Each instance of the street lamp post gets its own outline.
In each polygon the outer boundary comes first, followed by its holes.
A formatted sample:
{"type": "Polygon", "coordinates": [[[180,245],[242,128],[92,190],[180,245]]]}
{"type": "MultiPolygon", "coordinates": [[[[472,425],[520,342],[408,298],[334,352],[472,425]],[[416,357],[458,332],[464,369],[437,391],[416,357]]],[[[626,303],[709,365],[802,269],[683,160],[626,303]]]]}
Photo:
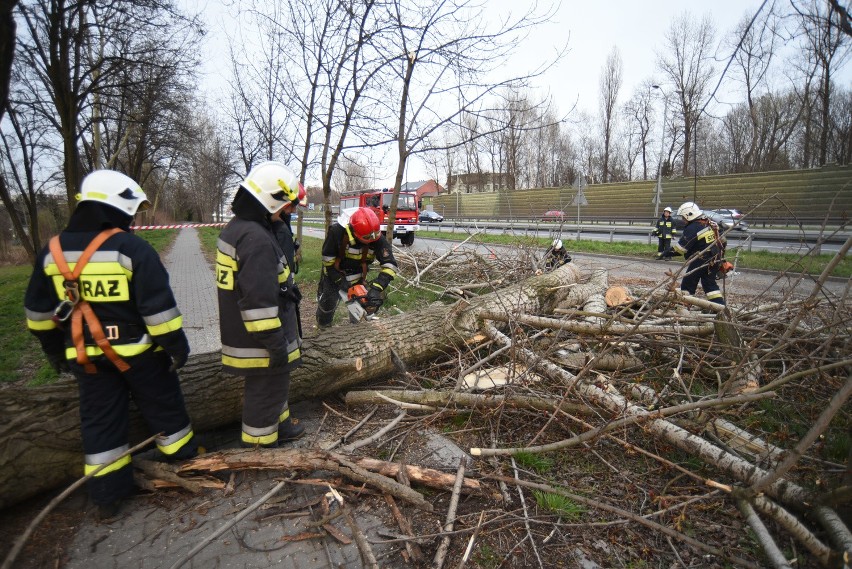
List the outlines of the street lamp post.
{"type": "Polygon", "coordinates": [[[661,204],[662,188],[661,182],[662,164],[664,147],[665,127],[667,112],[668,99],[667,95],[660,85],[653,85],[652,87],[660,91],[664,100],[664,110],[662,120],[660,151],[658,161],[657,183],[653,202],[655,206],[654,215],[655,221],[659,216],[659,205],[661,204]]]}

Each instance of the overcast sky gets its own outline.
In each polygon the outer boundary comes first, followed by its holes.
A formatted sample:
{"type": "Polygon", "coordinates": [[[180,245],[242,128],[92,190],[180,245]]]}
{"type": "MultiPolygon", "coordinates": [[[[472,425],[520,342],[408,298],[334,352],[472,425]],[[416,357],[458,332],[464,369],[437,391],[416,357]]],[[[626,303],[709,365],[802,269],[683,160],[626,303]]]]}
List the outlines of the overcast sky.
{"type": "MultiPolygon", "coordinates": [[[[551,20],[517,48],[512,75],[519,75],[547,59],[552,59],[557,49],[567,41],[568,52],[548,73],[536,81],[541,92],[551,94],[560,114],[568,113],[576,104],[577,109],[595,115],[598,111],[599,79],[607,58],[613,48],[617,46],[622,62],[622,84],[618,103],[623,104],[631,97],[636,87],[646,78],[664,79],[656,70],[657,53],[664,50],[665,35],[675,17],[689,11],[698,21],[706,13],[716,26],[716,47],[724,36],[730,33],[746,13],[750,15],[761,6],[762,0],[614,0],[603,2],[584,0],[562,0],[551,20]]],[[[188,10],[201,10],[205,14],[211,36],[208,48],[225,43],[223,27],[228,26],[229,34],[233,34],[234,20],[222,17],[221,3],[213,0],[182,0],[188,10]]],[[[531,0],[487,0],[488,14],[497,15],[522,14],[535,3],[531,0]]],[[[226,71],[227,65],[216,64],[215,57],[210,57],[207,71],[214,83],[217,68],[226,71]]],[[[852,65],[848,64],[836,80],[849,86],[852,81],[852,65]]],[[[426,176],[419,164],[411,163],[408,178],[412,181],[426,176]]],[[[720,60],[715,66],[719,73],[731,55],[730,48],[724,48],[719,52],[720,60]]],[[[377,183],[387,185],[396,165],[389,163],[377,174],[388,179],[377,183]]],[[[545,9],[552,4],[545,0],[539,3],[539,10],[545,9]]]]}

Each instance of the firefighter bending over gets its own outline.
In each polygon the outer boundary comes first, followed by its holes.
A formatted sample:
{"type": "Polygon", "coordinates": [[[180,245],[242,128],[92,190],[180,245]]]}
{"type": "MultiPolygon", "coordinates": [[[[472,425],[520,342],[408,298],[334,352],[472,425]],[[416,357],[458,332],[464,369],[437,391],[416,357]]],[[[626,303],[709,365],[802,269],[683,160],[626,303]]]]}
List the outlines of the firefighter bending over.
{"type": "Polygon", "coordinates": [[[680,241],[662,255],[665,259],[675,255],[683,255],[689,262],[686,273],[681,282],[680,289],[694,296],[700,283],[708,300],[722,305],[726,304],[722,293],[717,283],[717,276],[723,259],[725,246],[716,223],[706,217],[698,205],[692,202],[686,202],[678,208],[677,212],[686,222],[680,241]]]}
{"type": "Polygon", "coordinates": [[[189,347],[167,272],[155,250],[147,242],[129,231],[136,213],[150,205],[141,187],[132,179],[116,171],[97,170],[84,177],[79,202],[66,227],[39,255],[24,298],[28,328],[37,336],[54,370],[72,372],[79,386],[81,425],[86,475],[103,466],[88,482],[89,493],[102,520],[116,516],[122,500],[132,492],[134,483],[130,455],[121,456],[129,449],[128,402],[132,397],[152,432],[162,432],[155,442],[160,451],[171,460],[196,457],[197,446],[176,371],[187,362],[189,347]]]}
{"type": "Polygon", "coordinates": [[[244,401],[242,415],[241,444],[246,447],[278,447],[280,442],[296,439],[304,433],[304,427],[291,417],[288,402],[291,370],[301,365],[301,338],[298,327],[298,302],[300,298],[287,257],[273,231],[273,218],[290,215],[298,205],[304,191],[295,174],[280,162],[270,161],[255,166],[240,184],[232,203],[233,218],[221,232],[217,244],[216,274],[222,348],[222,361],[225,372],[244,377],[244,401]]]}
{"type": "Polygon", "coordinates": [[[572,261],[572,257],[565,248],[561,239],[555,239],[546,251],[544,255],[544,269],[549,271],[557,268],[572,261]]]}
{"type": "Polygon", "coordinates": [[[342,298],[347,304],[350,321],[354,323],[376,312],[385,300],[388,286],[395,277],[398,267],[387,239],[382,235],[378,218],[372,210],[363,207],[345,209],[327,232],[322,249],[322,271],[318,288],[317,325],[322,328],[331,326],[335,311],[342,298]],[[376,260],[380,265],[379,274],[371,281],[367,282],[368,266],[376,260]]]}

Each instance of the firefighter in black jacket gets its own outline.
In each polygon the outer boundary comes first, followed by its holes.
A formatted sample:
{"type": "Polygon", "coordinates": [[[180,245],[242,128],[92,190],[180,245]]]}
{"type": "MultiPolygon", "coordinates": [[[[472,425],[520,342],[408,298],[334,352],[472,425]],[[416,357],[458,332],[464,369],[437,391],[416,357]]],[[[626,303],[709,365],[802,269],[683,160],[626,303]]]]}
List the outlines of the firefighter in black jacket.
{"type": "Polygon", "coordinates": [[[356,284],[366,287],[366,297],[361,299],[367,314],[374,314],[385,300],[388,286],[395,277],[398,266],[387,239],[382,235],[378,218],[370,208],[361,207],[344,210],[333,225],[328,229],[322,248],[322,271],[318,287],[317,308],[316,316],[318,327],[330,327],[340,299],[346,297],[356,284]],[[379,274],[371,281],[367,282],[368,267],[376,260],[380,265],[379,274]]]}
{"type": "Polygon", "coordinates": [[[296,439],[304,433],[304,427],[291,418],[288,401],[291,370],[301,365],[301,339],[298,328],[297,315],[299,296],[288,261],[273,231],[273,216],[289,215],[298,206],[301,185],[295,175],[280,162],[268,161],[255,166],[241,183],[232,203],[233,218],[221,232],[217,245],[217,281],[222,349],[222,362],[226,372],[245,377],[241,440],[244,446],[277,447],[280,442],[296,439]]]}
{"type": "Polygon", "coordinates": [[[658,259],[664,259],[664,252],[670,248],[673,236],[677,233],[674,225],[674,221],[671,217],[672,209],[666,206],[661,217],[657,222],[653,235],[658,236],[658,251],[656,257],[658,259]]]}
{"type": "Polygon", "coordinates": [[[52,366],[58,371],[72,371],[79,385],[81,426],[86,475],[103,466],[88,482],[89,493],[102,520],[117,515],[121,501],[133,490],[133,472],[130,455],[122,456],[129,448],[128,401],[132,396],[152,432],[162,432],[155,442],[160,451],[172,459],[187,459],[197,455],[197,444],[186,409],[176,370],[185,364],[190,350],[167,273],[156,251],[145,241],[129,231],[136,212],[150,205],[138,183],[118,172],[102,170],[92,172],[83,180],[78,204],[65,229],[39,254],[26,292],[25,305],[28,328],[37,336],[52,366]]]}
{"type": "Polygon", "coordinates": [[[667,257],[682,255],[689,261],[686,274],[681,281],[680,289],[692,295],[696,293],[698,284],[700,283],[708,300],[722,305],[726,304],[722,293],[717,283],[718,270],[724,255],[724,243],[721,238],[716,223],[706,218],[700,208],[694,202],[686,202],[680,206],[677,212],[686,222],[682,235],[678,243],[664,254],[667,257]]]}
{"type": "Polygon", "coordinates": [[[551,245],[546,251],[543,258],[545,269],[549,271],[557,268],[572,261],[572,257],[565,248],[561,239],[554,239],[551,245]]]}

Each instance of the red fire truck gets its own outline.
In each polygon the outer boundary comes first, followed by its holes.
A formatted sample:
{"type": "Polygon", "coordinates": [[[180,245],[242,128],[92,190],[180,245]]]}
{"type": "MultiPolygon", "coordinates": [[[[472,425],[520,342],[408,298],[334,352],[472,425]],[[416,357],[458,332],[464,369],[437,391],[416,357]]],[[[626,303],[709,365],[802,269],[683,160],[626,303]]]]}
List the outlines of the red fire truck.
{"type": "MultiPolygon", "coordinates": [[[[379,218],[381,231],[386,235],[388,213],[393,195],[393,189],[375,189],[349,193],[341,195],[340,207],[342,211],[348,208],[357,207],[367,207],[373,210],[379,218]]],[[[405,247],[413,244],[415,232],[420,229],[419,224],[417,202],[415,193],[401,192],[399,196],[394,224],[393,238],[398,238],[405,247]]]]}

